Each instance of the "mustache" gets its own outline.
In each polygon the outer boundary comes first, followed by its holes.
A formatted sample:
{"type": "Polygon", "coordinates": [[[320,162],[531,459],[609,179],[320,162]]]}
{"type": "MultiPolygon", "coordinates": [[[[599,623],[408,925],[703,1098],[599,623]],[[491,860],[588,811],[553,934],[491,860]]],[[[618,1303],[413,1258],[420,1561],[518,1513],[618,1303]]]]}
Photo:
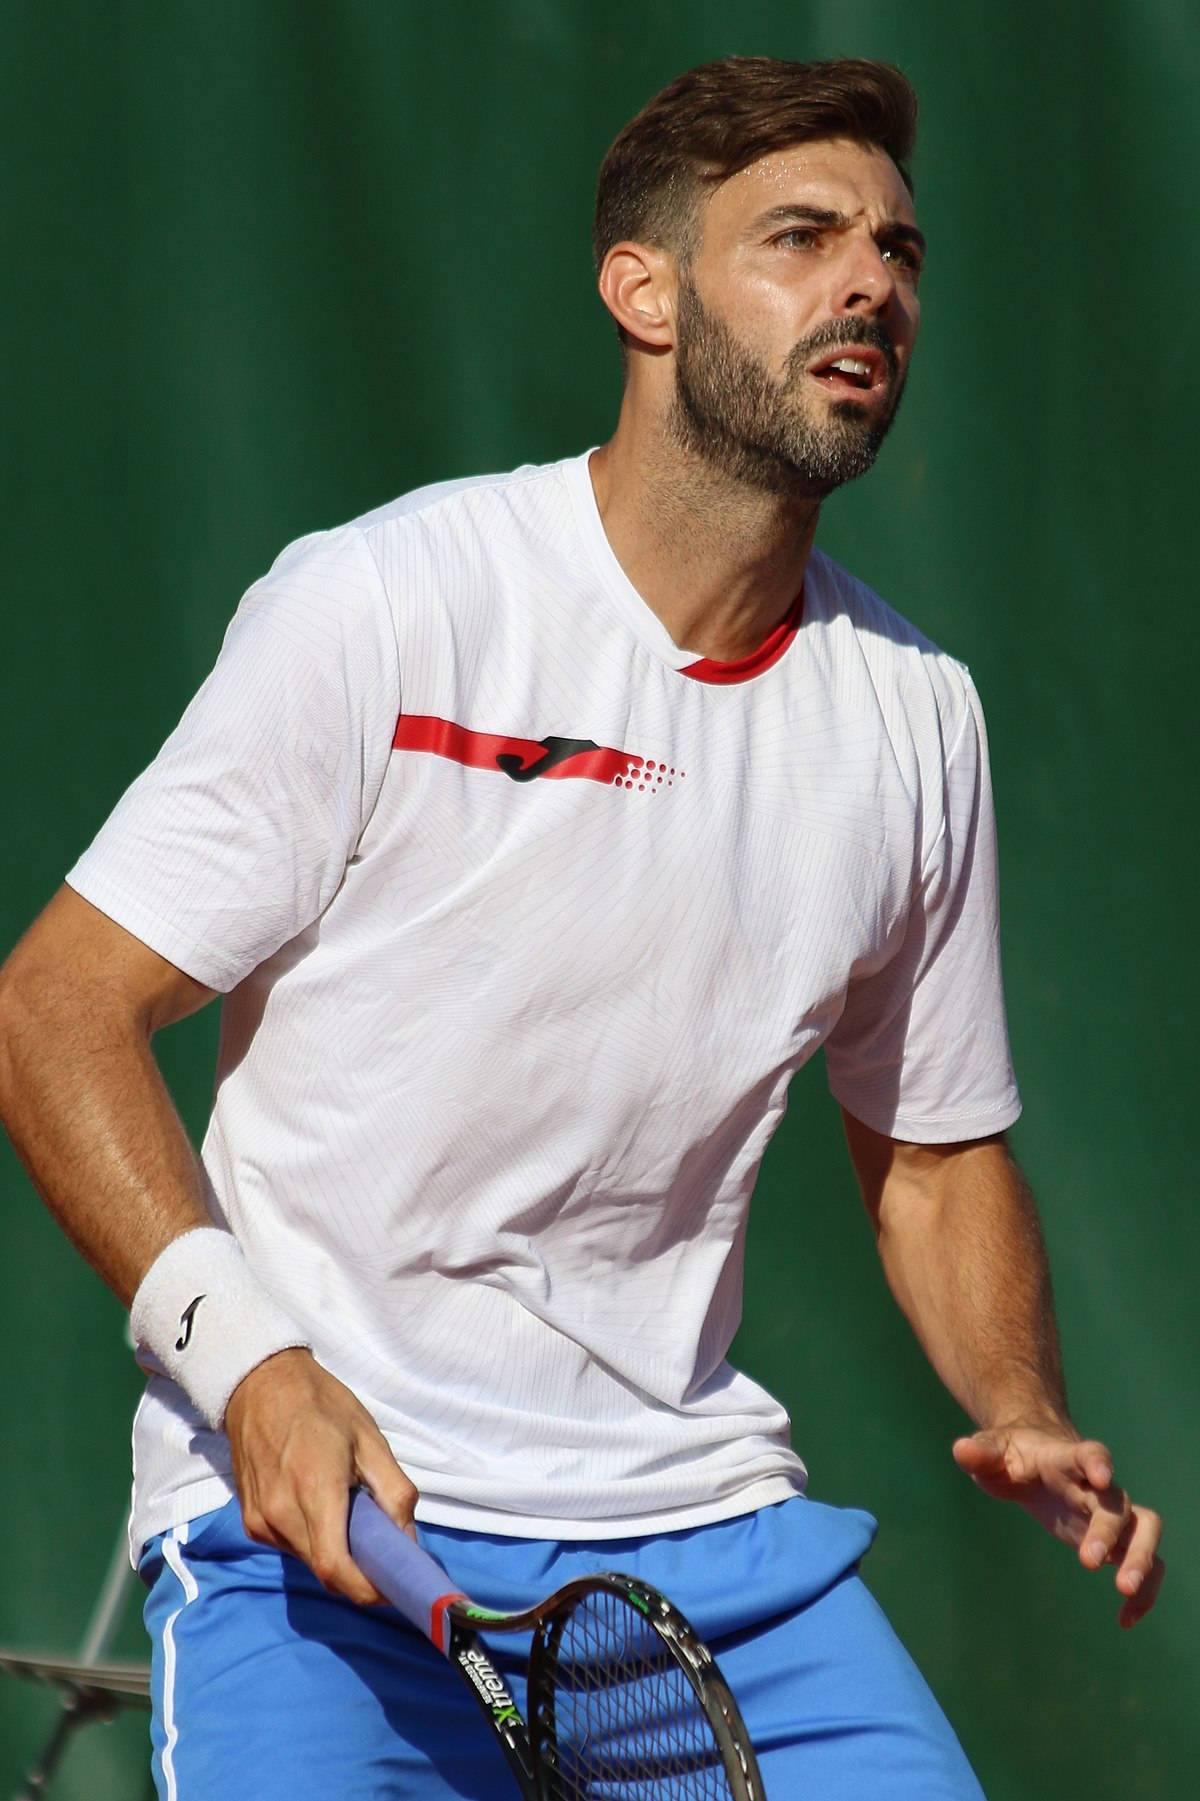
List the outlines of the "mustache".
{"type": "Polygon", "coordinates": [[[797,377],[803,374],[812,362],[824,352],[854,345],[868,346],[876,350],[884,357],[890,380],[895,381],[899,371],[898,359],[891,335],[879,321],[850,315],[842,320],[830,320],[798,343],[788,357],[787,370],[789,377],[797,377]]]}

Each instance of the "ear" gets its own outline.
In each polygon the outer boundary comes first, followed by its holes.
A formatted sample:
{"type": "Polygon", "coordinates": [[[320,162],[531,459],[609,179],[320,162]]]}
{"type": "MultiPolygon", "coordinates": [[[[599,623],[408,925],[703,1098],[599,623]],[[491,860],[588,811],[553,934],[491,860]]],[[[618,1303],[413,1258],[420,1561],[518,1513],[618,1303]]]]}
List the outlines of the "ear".
{"type": "Polygon", "coordinates": [[[677,276],[674,258],[666,251],[627,240],[614,246],[607,252],[600,270],[598,284],[602,299],[616,322],[632,339],[653,348],[668,349],[673,346],[677,276]]]}

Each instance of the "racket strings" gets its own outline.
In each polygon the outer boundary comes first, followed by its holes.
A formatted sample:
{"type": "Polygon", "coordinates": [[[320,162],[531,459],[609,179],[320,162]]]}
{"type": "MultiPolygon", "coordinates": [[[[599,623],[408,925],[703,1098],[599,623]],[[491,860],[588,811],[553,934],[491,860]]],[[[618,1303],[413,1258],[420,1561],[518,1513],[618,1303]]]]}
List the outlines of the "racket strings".
{"type": "Polygon", "coordinates": [[[695,1689],[666,1640],[634,1606],[618,1594],[599,1592],[577,1602],[554,1635],[547,1677],[552,1689],[546,1700],[553,1719],[558,1801],[729,1801],[731,1791],[720,1749],[695,1689]]]}

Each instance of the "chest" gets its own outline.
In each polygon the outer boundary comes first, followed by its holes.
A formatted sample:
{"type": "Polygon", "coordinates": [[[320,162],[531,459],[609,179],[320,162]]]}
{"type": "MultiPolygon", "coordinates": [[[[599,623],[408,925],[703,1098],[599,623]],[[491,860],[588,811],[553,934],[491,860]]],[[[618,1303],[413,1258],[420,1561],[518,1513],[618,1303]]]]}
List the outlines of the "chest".
{"type": "Polygon", "coordinates": [[[851,708],[803,651],[771,680],[725,688],[690,681],[628,636],[608,629],[526,630],[524,615],[511,611],[465,655],[450,633],[427,639],[408,665],[404,705],[380,799],[347,879],[346,901],[390,939],[397,961],[434,989],[449,1012],[500,1043],[518,1033],[544,1055],[578,1057],[581,1043],[601,1047],[618,1080],[662,1087],[697,1080],[698,1060],[739,1066],[747,1076],[803,1059],[837,1022],[850,974],[885,959],[903,926],[913,879],[916,820],[912,772],[904,770],[888,735],[851,708]]]}

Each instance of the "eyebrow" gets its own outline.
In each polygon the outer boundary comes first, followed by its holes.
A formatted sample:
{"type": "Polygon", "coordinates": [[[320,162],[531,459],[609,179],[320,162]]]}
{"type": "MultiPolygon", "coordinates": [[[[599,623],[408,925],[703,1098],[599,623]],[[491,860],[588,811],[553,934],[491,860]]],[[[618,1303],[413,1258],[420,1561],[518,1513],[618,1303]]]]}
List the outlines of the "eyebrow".
{"type": "MultiPolygon", "coordinates": [[[[847,229],[852,222],[849,216],[833,209],[827,209],[801,203],[787,203],[771,209],[757,217],[755,226],[769,226],[801,222],[825,229],[847,229]]],[[[888,220],[874,235],[877,241],[911,243],[924,256],[928,241],[919,229],[899,220],[888,220]]]]}

